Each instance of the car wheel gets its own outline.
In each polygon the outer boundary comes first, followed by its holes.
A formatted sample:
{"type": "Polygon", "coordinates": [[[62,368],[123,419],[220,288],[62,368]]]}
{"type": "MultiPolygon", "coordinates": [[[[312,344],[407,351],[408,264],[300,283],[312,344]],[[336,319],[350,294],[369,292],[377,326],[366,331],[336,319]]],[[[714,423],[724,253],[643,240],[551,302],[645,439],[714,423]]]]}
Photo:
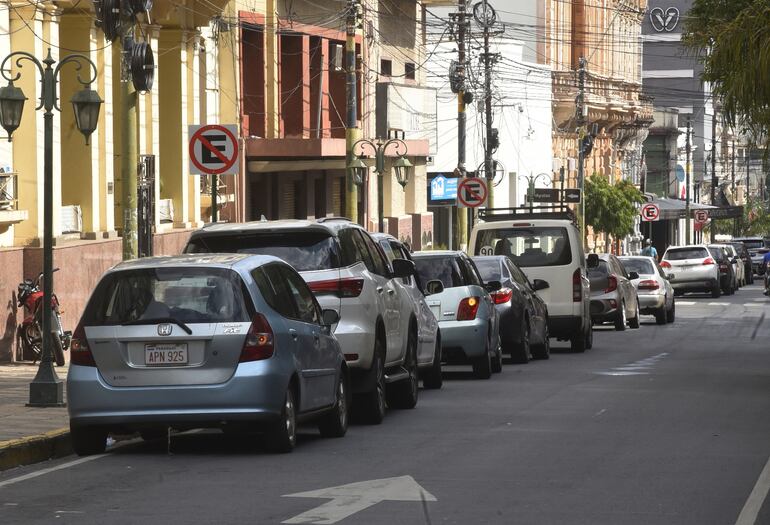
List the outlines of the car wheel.
{"type": "Polygon", "coordinates": [[[511,355],[514,362],[520,364],[525,364],[529,362],[530,354],[530,333],[529,324],[525,316],[522,321],[521,332],[521,340],[518,344],[514,346],[515,350],[511,355]]]}
{"type": "Polygon", "coordinates": [[[58,366],[63,366],[65,363],[65,359],[63,346],[62,341],[58,333],[52,333],[54,357],[55,364],[58,366]]]}
{"type": "Polygon", "coordinates": [[[673,323],[675,320],[675,302],[672,302],[672,304],[671,309],[666,312],[666,321],[669,323],[673,323]]]}
{"type": "MultiPolygon", "coordinates": [[[[588,347],[588,333],[585,329],[579,334],[573,335],[570,341],[571,345],[571,351],[575,353],[583,353],[588,347]]],[[[589,322],[589,326],[588,330],[593,334],[593,330],[589,322]]]]}
{"type": "Polygon", "coordinates": [[[286,392],[283,407],[279,421],[275,422],[265,435],[267,448],[272,452],[277,453],[287,453],[292,451],[296,444],[296,421],[295,398],[293,389],[290,385],[286,392]]]}
{"type": "Polygon", "coordinates": [[[473,374],[476,379],[489,379],[491,376],[491,360],[489,352],[489,340],[487,337],[487,341],[483,355],[476,358],[472,361],[473,374]]]}
{"type": "Polygon", "coordinates": [[[656,311],[654,315],[656,320],[656,324],[661,325],[665,325],[667,322],[667,311],[665,307],[665,306],[656,311]]]}
{"type": "Polygon", "coordinates": [[[73,449],[76,454],[80,456],[86,456],[104,453],[106,449],[106,442],[108,435],[108,431],[104,428],[100,427],[78,426],[74,427],[70,426],[70,435],[73,449]]]}
{"type": "Polygon", "coordinates": [[[375,343],[375,351],[373,360],[371,373],[375,375],[375,384],[373,389],[369,392],[360,394],[354,402],[354,409],[359,414],[362,421],[369,424],[380,424],[384,419],[386,408],[386,392],[384,368],[384,350],[381,342],[378,338],[375,343]]]}
{"type": "Polygon", "coordinates": [[[318,423],[319,431],[322,437],[329,438],[337,438],[342,437],[346,434],[348,426],[348,419],[349,401],[348,390],[344,370],[340,370],[340,376],[337,383],[335,403],[334,407],[321,418],[318,423]]]}
{"type": "Polygon", "coordinates": [[[533,346],[533,357],[539,359],[549,359],[550,355],[550,341],[548,329],[546,321],[543,333],[543,343],[539,345],[533,346]]]}
{"type": "Polygon", "coordinates": [[[500,344],[498,344],[497,350],[491,362],[492,372],[495,373],[501,373],[503,368],[503,364],[502,349],[500,344]]]}
{"type": "Polygon", "coordinates": [[[408,342],[404,365],[405,370],[407,371],[408,377],[390,385],[387,389],[387,398],[388,406],[392,408],[405,409],[412,409],[418,404],[419,380],[417,358],[417,338],[414,330],[411,330],[408,338],[408,342]]]}
{"type": "Polygon", "coordinates": [[[592,324],[589,324],[588,327],[586,335],[586,349],[589,350],[593,348],[593,333],[594,335],[592,324]]]}
{"type": "Polygon", "coordinates": [[[441,344],[440,340],[437,336],[433,362],[430,368],[423,373],[423,386],[427,389],[441,389],[443,384],[441,344]]]}
{"type": "Polygon", "coordinates": [[[617,316],[614,324],[616,331],[624,331],[627,325],[627,321],[625,309],[625,303],[621,302],[617,316]]]}
{"type": "Polygon", "coordinates": [[[629,324],[630,328],[634,329],[638,329],[640,326],[640,313],[639,309],[638,300],[635,307],[635,316],[631,319],[629,320],[629,324]]]}
{"type": "Polygon", "coordinates": [[[721,297],[721,290],[719,282],[718,281],[713,284],[711,292],[712,298],[717,298],[721,297]]]}

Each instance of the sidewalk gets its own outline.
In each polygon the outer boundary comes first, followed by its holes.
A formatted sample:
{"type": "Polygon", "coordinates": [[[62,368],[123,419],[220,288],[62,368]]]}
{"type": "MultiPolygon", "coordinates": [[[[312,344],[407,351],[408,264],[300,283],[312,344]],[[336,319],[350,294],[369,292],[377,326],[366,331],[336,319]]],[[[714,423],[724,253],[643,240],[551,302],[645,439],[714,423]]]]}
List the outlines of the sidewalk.
{"type": "MultiPolygon", "coordinates": [[[[68,416],[66,407],[58,408],[35,408],[26,406],[29,396],[29,384],[34,378],[38,369],[37,364],[26,363],[0,364],[0,471],[10,468],[72,453],[68,430],[68,416]]],[[[66,380],[67,367],[54,367],[61,380],[66,380]]]]}

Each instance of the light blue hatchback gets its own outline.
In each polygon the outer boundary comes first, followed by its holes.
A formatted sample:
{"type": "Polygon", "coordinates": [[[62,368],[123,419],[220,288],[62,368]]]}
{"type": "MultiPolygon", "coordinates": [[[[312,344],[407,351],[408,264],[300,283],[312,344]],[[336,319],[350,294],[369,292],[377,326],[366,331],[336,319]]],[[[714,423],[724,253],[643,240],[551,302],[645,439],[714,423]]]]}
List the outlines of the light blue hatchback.
{"type": "Polygon", "coordinates": [[[167,428],[184,429],[208,427],[265,431],[268,448],[283,453],[294,449],[298,420],[316,419],[322,435],[339,438],[346,433],[348,421],[348,374],[343,354],[329,327],[339,320],[335,310],[322,311],[304,280],[288,264],[272,256],[237,255],[193,255],[148,258],[122,263],[108,271],[95,288],[73,336],[67,391],[73,449],[81,455],[103,452],[109,432],[139,432],[145,440],[165,435],[167,428]]]}

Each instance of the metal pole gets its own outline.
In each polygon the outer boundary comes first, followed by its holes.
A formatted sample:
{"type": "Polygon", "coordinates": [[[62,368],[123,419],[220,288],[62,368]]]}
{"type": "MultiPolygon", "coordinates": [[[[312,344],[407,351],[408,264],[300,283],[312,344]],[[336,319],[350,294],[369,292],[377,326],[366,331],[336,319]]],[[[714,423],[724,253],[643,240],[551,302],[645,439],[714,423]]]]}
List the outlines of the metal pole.
{"type": "MultiPolygon", "coordinates": [[[[346,103],[347,110],[346,117],[346,165],[350,165],[353,159],[353,147],[359,136],[357,117],[357,77],[355,51],[355,39],[359,5],[358,0],[348,0],[347,8],[346,29],[346,103]]],[[[358,211],[358,190],[351,170],[347,170],[346,216],[355,222],[359,222],[358,211]]],[[[362,189],[367,192],[367,187],[362,189]]],[[[378,183],[378,191],[380,191],[378,183]]]]}
{"type": "Polygon", "coordinates": [[[750,192],[750,146],[747,142],[746,146],[745,151],[744,157],[745,155],[746,171],[746,189],[745,202],[748,204],[750,192]]]}
{"type": "MultiPolygon", "coordinates": [[[[716,145],[717,145],[716,138],[716,132],[717,128],[716,123],[716,107],[715,105],[712,117],[712,139],[711,160],[712,174],[711,197],[711,206],[716,206],[716,192],[718,185],[718,180],[716,172],[716,158],[717,154],[716,145]]],[[[715,221],[712,219],[710,227],[710,239],[711,243],[715,243],[715,221]]]]}
{"type": "MultiPolygon", "coordinates": [[[[460,86],[458,93],[458,114],[457,118],[458,128],[458,163],[457,167],[461,178],[466,177],[466,127],[465,98],[466,56],[465,48],[466,28],[466,0],[458,0],[458,30],[457,34],[458,54],[458,74],[460,86]]],[[[463,245],[467,243],[468,213],[465,208],[456,208],[457,216],[457,223],[455,249],[462,249],[463,245]]]]}
{"type": "MultiPolygon", "coordinates": [[[[487,207],[494,208],[493,184],[494,174],[493,157],[493,145],[492,141],[493,127],[492,101],[491,84],[491,71],[490,36],[490,23],[485,23],[483,28],[484,48],[485,90],[485,112],[486,136],[485,159],[484,165],[485,169],[485,175],[488,182],[488,198],[487,207]]],[[[488,9],[487,0],[484,0],[484,12],[487,13],[488,9]]]]}
{"type": "Polygon", "coordinates": [[[686,176],[685,189],[686,200],[685,204],[686,224],[686,243],[688,246],[691,242],[691,221],[690,198],[691,163],[691,121],[688,116],[687,124],[686,147],[686,167],[685,172],[686,176]]]}
{"type": "Polygon", "coordinates": [[[585,176],[584,172],[585,156],[583,145],[583,138],[586,132],[585,109],[585,89],[586,67],[586,60],[582,55],[579,59],[578,82],[578,86],[579,90],[576,107],[577,114],[576,116],[578,127],[578,186],[581,192],[581,201],[579,207],[579,220],[581,231],[581,237],[584,244],[584,248],[587,248],[586,236],[585,213],[585,176]]]}
{"type": "Polygon", "coordinates": [[[137,95],[132,81],[128,79],[121,82],[121,91],[122,117],[121,121],[122,139],[121,166],[122,188],[123,197],[122,201],[123,213],[122,249],[123,260],[138,258],[137,199],[137,119],[136,115],[137,103],[137,95]]]}
{"type": "Polygon", "coordinates": [[[218,222],[218,212],[217,208],[218,194],[218,174],[212,174],[211,177],[211,222],[214,223],[218,222]]]}

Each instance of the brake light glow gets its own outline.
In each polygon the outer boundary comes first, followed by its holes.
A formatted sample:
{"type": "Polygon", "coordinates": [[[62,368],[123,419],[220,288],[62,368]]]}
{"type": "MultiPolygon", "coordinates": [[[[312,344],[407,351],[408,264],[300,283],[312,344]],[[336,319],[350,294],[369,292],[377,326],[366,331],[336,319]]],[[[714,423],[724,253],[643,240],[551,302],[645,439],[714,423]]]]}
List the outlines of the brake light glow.
{"type": "Polygon", "coordinates": [[[663,260],[665,261],[661,261],[660,266],[663,268],[668,268],[668,269],[672,268],[671,264],[667,261],[663,260]]]}
{"type": "Polygon", "coordinates": [[[572,280],[573,302],[582,302],[582,276],[580,267],[573,272],[572,280]]]}
{"type": "Polygon", "coordinates": [[[480,303],[481,302],[479,297],[469,297],[462,300],[459,305],[457,313],[457,321],[463,321],[474,320],[476,317],[480,303]]]}
{"type": "Polygon", "coordinates": [[[350,278],[337,279],[313,282],[308,284],[311,290],[317,294],[335,294],[341,298],[351,298],[358,297],[362,291],[364,283],[364,279],[350,278]]]}
{"type": "Polygon", "coordinates": [[[659,283],[655,280],[644,280],[639,282],[638,287],[639,290],[656,290],[660,288],[660,287],[659,283]]]}
{"type": "Polygon", "coordinates": [[[490,294],[493,300],[494,304],[504,304],[511,300],[513,294],[513,290],[509,288],[503,288],[499,290],[490,294]]]}
{"type": "Polygon", "coordinates": [[[71,364],[75,365],[96,367],[96,364],[92,353],[90,350],[86,337],[84,327],[79,323],[72,336],[70,344],[71,364]]]}
{"type": "Polygon", "coordinates": [[[512,227],[530,227],[533,225],[530,223],[513,223],[512,227]]]}
{"type": "Polygon", "coordinates": [[[617,282],[617,277],[614,275],[609,275],[607,281],[607,286],[604,291],[604,293],[609,293],[614,291],[617,290],[618,280],[617,282]]]}
{"type": "Polygon", "coordinates": [[[715,263],[714,259],[710,257],[707,257],[702,264],[705,265],[714,265],[715,263]]]}
{"type": "Polygon", "coordinates": [[[273,335],[273,331],[266,318],[261,313],[256,313],[253,318],[242,349],[239,362],[250,362],[271,358],[274,352],[273,335]]]}

